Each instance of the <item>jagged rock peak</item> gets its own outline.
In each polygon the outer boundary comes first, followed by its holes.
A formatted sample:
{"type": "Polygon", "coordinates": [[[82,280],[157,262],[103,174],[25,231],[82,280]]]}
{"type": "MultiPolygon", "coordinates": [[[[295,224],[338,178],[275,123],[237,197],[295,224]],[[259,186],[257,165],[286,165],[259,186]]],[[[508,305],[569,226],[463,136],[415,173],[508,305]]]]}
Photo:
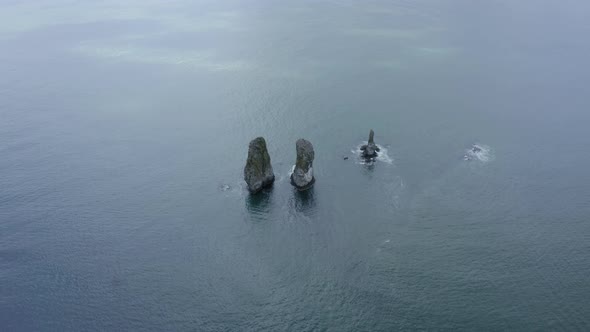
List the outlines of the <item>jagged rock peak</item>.
{"type": "Polygon", "coordinates": [[[377,152],[381,151],[380,150],[379,147],[375,144],[374,139],[374,132],[371,128],[369,135],[369,137],[368,144],[361,146],[362,154],[362,156],[366,159],[373,159],[377,157],[377,152]]]}

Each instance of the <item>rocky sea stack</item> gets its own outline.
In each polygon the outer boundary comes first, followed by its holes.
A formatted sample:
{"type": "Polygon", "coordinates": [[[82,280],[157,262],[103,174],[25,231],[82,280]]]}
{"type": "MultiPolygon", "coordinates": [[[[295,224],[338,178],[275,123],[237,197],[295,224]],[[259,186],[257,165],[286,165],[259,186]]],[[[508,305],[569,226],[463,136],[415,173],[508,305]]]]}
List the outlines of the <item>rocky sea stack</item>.
{"type": "Polygon", "coordinates": [[[362,155],[365,159],[373,159],[377,157],[377,152],[381,151],[380,150],[376,144],[374,142],[374,132],[371,128],[369,136],[368,144],[364,145],[361,147],[362,155]]]}
{"type": "Polygon", "coordinates": [[[249,191],[252,193],[256,193],[260,191],[264,188],[272,185],[275,179],[270,158],[264,137],[258,137],[250,142],[249,146],[247,162],[244,171],[244,178],[248,186],[249,191]]]}
{"type": "Polygon", "coordinates": [[[310,188],[315,181],[313,174],[313,170],[314,150],[312,144],[308,141],[304,139],[299,139],[296,143],[296,150],[297,154],[296,163],[292,174],[291,175],[291,184],[299,190],[305,190],[310,188]]]}

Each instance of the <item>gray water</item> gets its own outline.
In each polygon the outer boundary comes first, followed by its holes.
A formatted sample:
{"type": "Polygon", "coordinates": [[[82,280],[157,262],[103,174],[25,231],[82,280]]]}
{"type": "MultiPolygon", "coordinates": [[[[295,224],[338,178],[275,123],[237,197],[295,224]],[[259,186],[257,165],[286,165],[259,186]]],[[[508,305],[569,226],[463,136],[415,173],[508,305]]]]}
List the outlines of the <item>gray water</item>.
{"type": "Polygon", "coordinates": [[[590,6],[584,1],[509,0],[285,1],[2,1],[0,13],[0,331],[180,330],[189,331],[380,331],[403,330],[590,330],[590,155],[588,151],[590,112],[590,6]],[[251,198],[241,177],[250,139],[265,136],[277,179],[273,189],[251,198]],[[296,193],[288,181],[289,171],[295,160],[295,142],[300,136],[313,142],[316,152],[314,189],[296,193]],[[373,128],[384,153],[373,165],[360,163],[357,150],[373,128]],[[473,143],[484,150],[463,160],[473,143]]]}

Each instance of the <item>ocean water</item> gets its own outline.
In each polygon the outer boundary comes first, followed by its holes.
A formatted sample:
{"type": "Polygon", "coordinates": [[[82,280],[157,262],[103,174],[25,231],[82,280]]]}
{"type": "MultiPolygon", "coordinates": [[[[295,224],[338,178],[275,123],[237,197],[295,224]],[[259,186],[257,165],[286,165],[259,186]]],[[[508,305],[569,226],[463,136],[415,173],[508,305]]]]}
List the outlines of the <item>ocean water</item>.
{"type": "Polygon", "coordinates": [[[584,1],[359,0],[291,1],[74,1],[2,1],[0,13],[0,331],[320,331],[465,330],[590,330],[590,99],[589,4],[584,1]],[[255,196],[248,195],[242,175],[250,139],[265,136],[277,179],[272,189],[255,196]],[[303,136],[315,147],[315,186],[304,193],[293,190],[288,177],[295,160],[295,141],[303,136]],[[357,152],[372,128],[383,153],[374,163],[361,163],[357,152]]]}

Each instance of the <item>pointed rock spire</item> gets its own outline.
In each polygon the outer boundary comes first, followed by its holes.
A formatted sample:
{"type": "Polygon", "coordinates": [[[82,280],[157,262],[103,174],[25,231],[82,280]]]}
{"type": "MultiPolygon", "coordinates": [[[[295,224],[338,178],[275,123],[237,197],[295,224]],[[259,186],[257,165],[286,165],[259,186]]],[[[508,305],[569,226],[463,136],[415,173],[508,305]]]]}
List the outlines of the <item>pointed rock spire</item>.
{"type": "Polygon", "coordinates": [[[374,143],[374,132],[371,128],[369,135],[369,137],[368,144],[362,146],[361,148],[362,152],[362,156],[366,159],[373,159],[377,157],[377,152],[381,151],[380,150],[378,146],[374,143]]]}
{"type": "Polygon", "coordinates": [[[299,139],[296,143],[296,150],[297,154],[296,163],[292,174],[291,175],[291,184],[300,190],[305,190],[310,188],[315,181],[313,174],[313,162],[315,155],[313,147],[311,143],[304,139],[299,139]]]}

